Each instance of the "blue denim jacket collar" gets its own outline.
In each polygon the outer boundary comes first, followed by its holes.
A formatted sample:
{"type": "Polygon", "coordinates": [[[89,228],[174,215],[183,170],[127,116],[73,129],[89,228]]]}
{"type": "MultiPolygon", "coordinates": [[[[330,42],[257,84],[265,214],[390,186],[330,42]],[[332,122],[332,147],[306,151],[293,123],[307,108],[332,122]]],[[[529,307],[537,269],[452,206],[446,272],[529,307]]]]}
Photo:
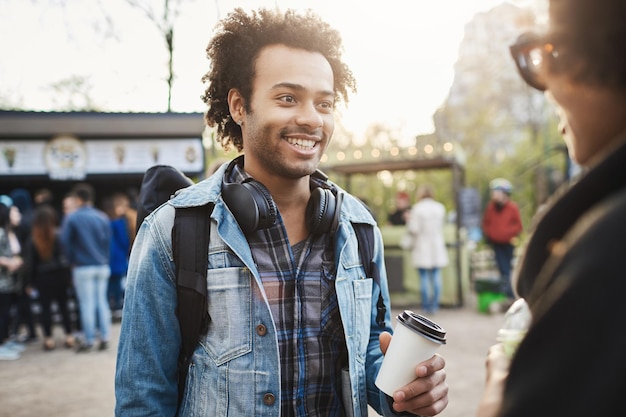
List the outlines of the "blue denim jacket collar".
{"type": "MultiPolygon", "coordinates": [[[[125,303],[116,374],[116,415],[129,415],[133,413],[167,415],[175,405],[176,389],[176,355],[172,355],[172,348],[164,348],[179,342],[175,309],[175,291],[170,239],[173,220],[173,207],[197,206],[212,202],[216,204],[211,216],[215,227],[211,228],[210,258],[225,265],[210,265],[219,274],[243,263],[258,285],[248,289],[259,293],[259,297],[252,296],[251,312],[245,313],[252,321],[245,337],[253,337],[251,343],[245,352],[224,356],[227,366],[240,366],[243,362],[256,376],[267,375],[267,383],[259,384],[276,393],[276,401],[280,401],[280,382],[277,346],[272,341],[275,334],[263,289],[246,240],[235,219],[220,197],[222,180],[227,164],[224,164],[209,178],[178,193],[169,203],[146,218],[136,241],[129,269],[127,292],[129,303],[125,303]],[[269,324],[267,337],[256,337],[257,320],[269,324]],[[137,398],[145,399],[138,403],[137,398]]],[[[385,415],[392,415],[384,396],[373,384],[383,358],[378,345],[378,334],[384,330],[391,332],[389,298],[380,231],[375,227],[375,260],[381,272],[382,292],[387,306],[386,329],[379,328],[375,321],[378,289],[373,287],[372,279],[365,279],[360,263],[355,235],[350,222],[375,223],[369,212],[356,198],[346,195],[341,209],[340,224],[335,236],[335,257],[337,264],[336,288],[349,354],[350,393],[348,398],[355,416],[367,416],[367,403],[385,415]]],[[[187,411],[209,416],[206,406],[215,407],[229,396],[225,393],[211,391],[211,403],[202,405],[195,392],[206,392],[211,389],[205,376],[195,381],[192,376],[186,389],[189,394],[183,405],[187,411]]],[[[202,372],[214,379],[219,377],[223,365],[210,356],[213,345],[204,345],[198,348],[194,357],[203,367],[196,367],[196,372],[202,372]]],[[[244,375],[234,372],[229,378],[228,386],[245,388],[250,382],[244,375]]],[[[239,404],[252,409],[268,407],[255,401],[239,404]]],[[[216,322],[226,320],[223,312],[214,311],[216,322]]],[[[251,397],[247,391],[239,401],[251,397]]],[[[245,270],[239,269],[241,275],[245,270]]]]}

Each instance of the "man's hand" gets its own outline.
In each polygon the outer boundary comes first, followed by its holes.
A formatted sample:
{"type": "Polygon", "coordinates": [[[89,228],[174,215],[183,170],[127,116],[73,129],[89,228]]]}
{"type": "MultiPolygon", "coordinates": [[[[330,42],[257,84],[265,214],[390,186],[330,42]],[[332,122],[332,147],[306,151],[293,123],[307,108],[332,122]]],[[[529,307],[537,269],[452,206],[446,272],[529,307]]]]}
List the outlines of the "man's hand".
{"type": "MultiPolygon", "coordinates": [[[[445,409],[448,403],[448,387],[446,382],[445,361],[440,355],[436,354],[433,357],[418,364],[415,370],[416,379],[393,393],[393,409],[397,412],[408,412],[422,416],[433,416],[438,414],[445,409]]],[[[379,336],[381,351],[385,354],[392,338],[391,334],[384,332],[379,336]]]]}

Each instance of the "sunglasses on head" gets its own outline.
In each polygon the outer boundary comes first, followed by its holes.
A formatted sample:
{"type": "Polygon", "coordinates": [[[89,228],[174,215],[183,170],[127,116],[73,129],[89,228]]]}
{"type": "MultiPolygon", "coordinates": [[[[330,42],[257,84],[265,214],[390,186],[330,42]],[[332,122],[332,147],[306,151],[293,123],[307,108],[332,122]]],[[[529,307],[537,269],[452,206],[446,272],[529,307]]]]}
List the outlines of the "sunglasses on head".
{"type": "Polygon", "coordinates": [[[548,59],[557,57],[557,53],[552,43],[543,36],[532,32],[528,32],[519,36],[514,44],[509,47],[511,54],[522,77],[527,84],[540,91],[546,91],[546,86],[545,81],[542,75],[542,67],[548,59]]]}

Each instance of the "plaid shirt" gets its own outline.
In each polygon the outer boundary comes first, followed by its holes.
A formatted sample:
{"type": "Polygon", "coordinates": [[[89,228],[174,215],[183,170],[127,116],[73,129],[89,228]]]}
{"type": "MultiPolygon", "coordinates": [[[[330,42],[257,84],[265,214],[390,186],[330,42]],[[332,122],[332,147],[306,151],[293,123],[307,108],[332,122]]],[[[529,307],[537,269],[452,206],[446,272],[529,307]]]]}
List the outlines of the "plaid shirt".
{"type": "MultiPolygon", "coordinates": [[[[347,350],[335,290],[335,267],[332,235],[311,236],[291,247],[279,213],[276,224],[270,228],[257,231],[247,236],[251,251],[257,265],[270,306],[276,327],[279,346],[281,373],[281,417],[344,416],[341,393],[341,370],[347,363],[347,350]]],[[[236,180],[244,178],[246,174],[242,170],[234,169],[236,180]]]]}

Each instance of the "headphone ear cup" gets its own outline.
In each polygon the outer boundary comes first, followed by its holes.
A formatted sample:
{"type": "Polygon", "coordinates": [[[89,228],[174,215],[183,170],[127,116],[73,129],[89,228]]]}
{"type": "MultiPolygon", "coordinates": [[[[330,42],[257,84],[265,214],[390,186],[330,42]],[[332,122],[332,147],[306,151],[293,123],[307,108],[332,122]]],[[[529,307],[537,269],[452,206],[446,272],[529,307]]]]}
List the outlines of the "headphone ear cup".
{"type": "Polygon", "coordinates": [[[277,209],[271,195],[265,186],[259,182],[252,180],[251,181],[243,183],[243,186],[247,188],[255,200],[258,217],[258,224],[254,230],[270,228],[275,223],[277,215],[277,209]]]}
{"type": "Polygon", "coordinates": [[[310,232],[315,235],[322,234],[328,232],[333,232],[337,229],[339,214],[339,209],[337,206],[337,201],[331,190],[320,187],[318,187],[313,190],[307,206],[306,213],[308,227],[310,232]]]}
{"type": "Polygon", "coordinates": [[[224,201],[231,211],[236,219],[242,230],[246,234],[253,232],[259,229],[269,228],[275,223],[277,210],[269,191],[259,182],[250,179],[241,183],[223,183],[222,193],[224,201]]]}

